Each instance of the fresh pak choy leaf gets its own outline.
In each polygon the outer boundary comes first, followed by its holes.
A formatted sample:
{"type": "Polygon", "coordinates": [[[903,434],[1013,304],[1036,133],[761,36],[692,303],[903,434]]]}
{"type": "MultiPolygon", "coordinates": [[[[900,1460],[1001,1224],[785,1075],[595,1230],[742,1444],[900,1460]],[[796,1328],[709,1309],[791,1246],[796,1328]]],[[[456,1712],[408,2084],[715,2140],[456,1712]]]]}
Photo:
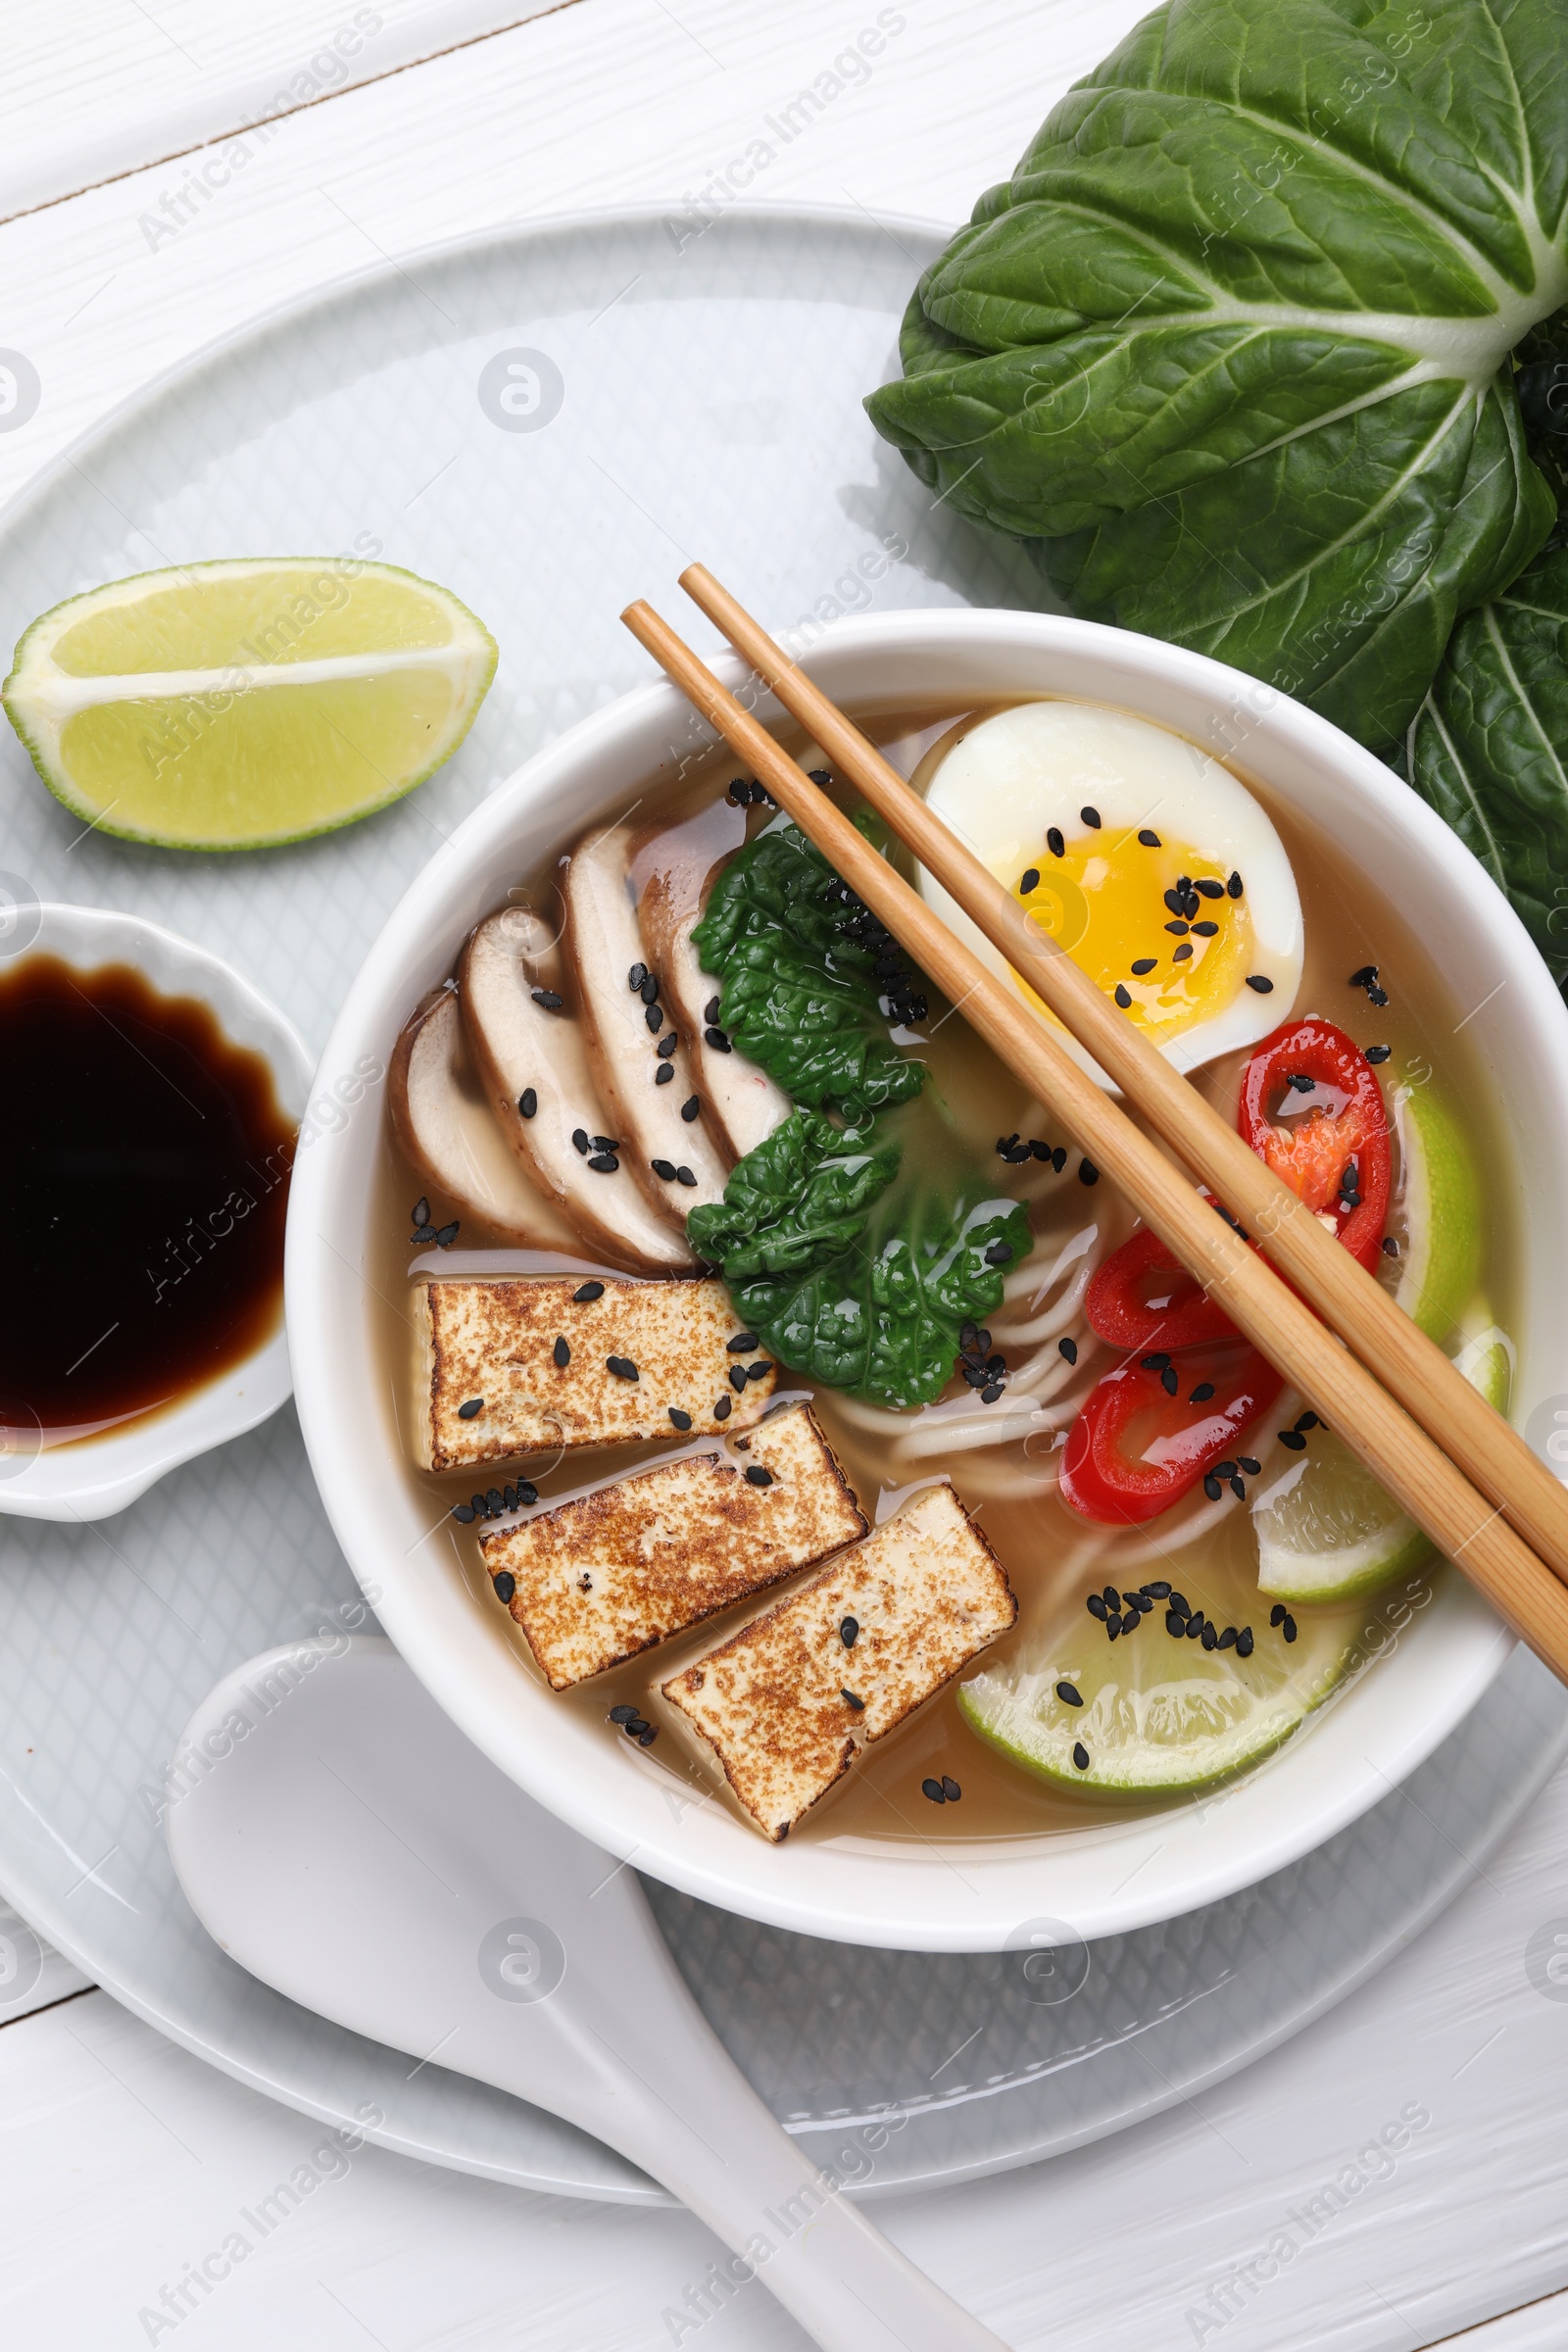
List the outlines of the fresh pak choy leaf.
{"type": "Polygon", "coordinates": [[[818,1109],[830,1104],[852,1119],[915,1097],[924,1082],[924,1064],[890,1041],[890,1019],[909,1024],[925,1017],[926,1000],[902,951],[797,826],[765,829],[737,854],[719,877],[692,936],[705,970],[723,975],[718,1023],[738,1049],[765,1069],[796,1102],[818,1109]]]}
{"type": "Polygon", "coordinates": [[[1008,183],[993,190],[918,285],[902,333],[903,378],[870,396],[872,421],[951,507],[1028,542],[1075,611],[1200,649],[1297,695],[1376,750],[1393,748],[1422,704],[1458,616],[1500,596],[1545,542],[1556,500],[1526,447],[1509,355],[1568,295],[1568,54],[1559,0],[1168,0],[1056,106],[1008,183]]]}
{"type": "Polygon", "coordinates": [[[826,1385],[893,1406],[911,1407],[935,1398],[951,1379],[962,1323],[992,1315],[1002,1302],[1005,1266],[1031,1247],[1027,1212],[1021,1204],[987,1197],[979,1180],[956,1188],[903,1171],[903,1149],[878,1122],[840,1128],[818,1112],[798,1109],[733,1169],[722,1202],[694,1208],[687,1222],[693,1248],[720,1267],[738,1312],[778,1359],[826,1385]]]}
{"type": "Polygon", "coordinates": [[[1406,777],[1452,827],[1508,895],[1560,987],[1568,980],[1568,544],[1553,544],[1501,595],[1460,620],[1436,683],[1408,732],[1406,777]]]}

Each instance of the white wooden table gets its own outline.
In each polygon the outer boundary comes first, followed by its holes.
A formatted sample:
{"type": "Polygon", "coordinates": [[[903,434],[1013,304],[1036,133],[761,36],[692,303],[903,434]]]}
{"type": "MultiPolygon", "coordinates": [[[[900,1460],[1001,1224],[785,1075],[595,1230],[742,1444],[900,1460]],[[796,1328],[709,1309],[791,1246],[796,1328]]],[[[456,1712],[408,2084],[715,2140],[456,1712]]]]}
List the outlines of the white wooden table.
{"type": "MultiPolygon", "coordinates": [[[[685,202],[879,13],[873,0],[272,0],[264,12],[208,0],[0,0],[0,345],[31,359],[43,393],[26,429],[0,435],[0,497],[134,386],[266,306],[372,260],[485,225],[619,201],[685,202]]],[[[1372,1984],[1282,2050],[1201,2100],[1077,2155],[961,2190],[880,2209],[890,2231],[1014,2346],[1154,2352],[1185,2345],[1399,2352],[1449,2340],[1476,2352],[1541,2352],[1568,2344],[1568,2002],[1535,1990],[1524,1966],[1531,1936],[1567,1913],[1568,1768],[1450,1911],[1372,1984]],[[1385,2178],[1354,2160],[1388,2123],[1424,2115],[1385,2178]],[[1320,2192],[1355,2177],[1343,2207],[1320,2192]]],[[[24,2014],[0,2029],[0,2335],[8,2346],[104,2352],[150,2343],[294,2351],[629,2352],[678,2342],[767,2352],[806,2341],[757,2288],[698,2328],[686,2300],[718,2250],[690,2219],[528,2196],[368,2149],[343,2160],[265,2238],[243,2219],[320,2143],[310,2124],[204,2068],[50,1959],[24,2014]]],[[[877,69],[773,161],[754,199],[817,201],[960,220],[980,189],[1005,173],[1053,99],[1143,12],[1139,0],[902,0],[877,69]]]]}

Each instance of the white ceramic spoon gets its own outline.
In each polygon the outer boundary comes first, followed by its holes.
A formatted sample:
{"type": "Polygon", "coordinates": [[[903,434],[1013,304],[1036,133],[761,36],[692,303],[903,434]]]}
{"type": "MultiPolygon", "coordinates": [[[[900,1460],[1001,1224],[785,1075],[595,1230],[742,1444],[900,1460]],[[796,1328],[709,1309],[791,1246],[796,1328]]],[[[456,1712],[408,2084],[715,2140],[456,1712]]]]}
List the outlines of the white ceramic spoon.
{"type": "Polygon", "coordinates": [[[198,1918],[233,1960],[294,2000],[353,2031],[528,2099],[592,2132],[658,2178],[743,2258],[826,2352],[1005,2352],[996,2336],[952,2301],[879,2233],[787,2136],[724,2052],[687,1991],[632,1874],[533,1802],[463,1737],[385,1640],[347,1636],[271,1650],[227,1676],[195,1713],[177,1750],[166,1824],[174,1869],[198,1918]]]}

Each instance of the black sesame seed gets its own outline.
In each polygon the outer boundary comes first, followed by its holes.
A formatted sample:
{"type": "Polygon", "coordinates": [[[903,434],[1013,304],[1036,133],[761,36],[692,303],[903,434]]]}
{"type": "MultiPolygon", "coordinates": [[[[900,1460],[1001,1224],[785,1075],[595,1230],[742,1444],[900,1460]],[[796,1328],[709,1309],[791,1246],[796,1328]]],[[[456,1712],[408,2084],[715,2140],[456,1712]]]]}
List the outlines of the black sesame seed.
{"type": "Polygon", "coordinates": [[[421,1246],[428,1243],[433,1243],[435,1238],[434,1229],[427,1224],[416,1228],[413,1233],[412,1240],[414,1244],[421,1246]]]}
{"type": "Polygon", "coordinates": [[[1293,1616],[1287,1614],[1284,1618],[1280,1629],[1284,1640],[1288,1643],[1294,1643],[1298,1637],[1298,1628],[1297,1623],[1293,1616]]]}
{"type": "Polygon", "coordinates": [[[476,1417],[483,1407],[484,1398],[480,1396],[466,1400],[458,1408],[459,1417],[468,1421],[476,1417]]]}
{"type": "Polygon", "coordinates": [[[1190,958],[1195,952],[1189,942],[1177,947],[1173,952],[1172,961],[1178,963],[1190,958]]]}
{"type": "Polygon", "coordinates": [[[1078,1344],[1070,1337],[1063,1336],[1058,1342],[1058,1351],[1069,1365],[1075,1365],[1078,1359],[1078,1344]]]}
{"type": "Polygon", "coordinates": [[[1119,1637],[1122,1631],[1122,1621],[1119,1615],[1114,1613],[1108,1613],[1106,1619],[1106,1630],[1108,1639],[1113,1642],[1119,1637]]]}
{"type": "Polygon", "coordinates": [[[757,1360],[747,1368],[749,1380],[754,1383],[763,1380],[776,1368],[770,1359],[764,1357],[757,1360]]]}
{"type": "Polygon", "coordinates": [[[1067,1155],[1065,1147],[1058,1147],[1052,1153],[1052,1164],[1055,1173],[1060,1174],[1064,1168],[1067,1155]]]}
{"type": "Polygon", "coordinates": [[[711,1026],[718,1023],[720,1012],[720,998],[716,995],[710,999],[704,1010],[704,1021],[711,1026]]]}
{"type": "Polygon", "coordinates": [[[487,1516],[494,1517],[501,1516],[503,1509],[503,1497],[501,1492],[497,1487],[486,1491],[485,1499],[487,1516]]]}
{"type": "Polygon", "coordinates": [[[1031,867],[1022,875],[1019,885],[1020,892],[1024,895],[1029,895],[1038,888],[1040,880],[1039,868],[1031,867]]]}
{"type": "Polygon", "coordinates": [[[681,1164],[675,1168],[675,1181],[684,1187],[695,1188],[698,1181],[695,1174],[688,1166],[681,1164]]]}
{"type": "Polygon", "coordinates": [[[1205,1494],[1210,1501],[1218,1501],[1223,1492],[1221,1482],[1211,1474],[1204,1476],[1202,1483],[1205,1494]]]}
{"type": "Polygon", "coordinates": [[[1033,1158],[1042,1163],[1049,1164],[1053,1161],[1053,1148],[1040,1139],[1032,1139],[1028,1148],[1033,1158]]]}
{"type": "Polygon", "coordinates": [[[1247,976],[1246,984],[1257,994],[1268,994],[1273,992],[1274,985],[1273,980],[1264,975],[1250,974],[1247,976]]]}
{"type": "Polygon", "coordinates": [[[1217,935],[1219,926],[1211,920],[1197,921],[1191,926],[1194,936],[1210,937],[1217,935]]]}
{"type": "Polygon", "coordinates": [[[1246,1489],[1243,1479],[1239,1476],[1233,1476],[1229,1483],[1232,1494],[1239,1500],[1246,1500],[1246,1489]]]}
{"type": "Polygon", "coordinates": [[[731,780],[727,790],[727,797],[734,805],[743,807],[748,805],[750,800],[750,788],[746,781],[740,777],[731,780]]]}
{"type": "Polygon", "coordinates": [[[998,1240],[990,1245],[983,1253],[985,1262],[992,1266],[1000,1266],[1008,1263],[1014,1254],[1011,1245],[1004,1241],[998,1240]]]}
{"type": "Polygon", "coordinates": [[[538,1501],[538,1492],[533,1483],[526,1479],[519,1479],[516,1483],[515,1490],[520,1506],[531,1506],[538,1501]]]}
{"type": "Polygon", "coordinates": [[[1102,818],[1098,810],[1091,807],[1085,807],[1080,809],[1080,820],[1092,829],[1101,829],[1102,823],[1102,818]]]}
{"type": "Polygon", "coordinates": [[[420,1229],[428,1226],[430,1214],[428,1200],[422,1197],[412,1211],[412,1220],[415,1227],[420,1229]]]}
{"type": "Polygon", "coordinates": [[[1162,896],[1162,901],[1173,915],[1180,916],[1184,894],[1177,888],[1166,889],[1162,896]]]}
{"type": "Polygon", "coordinates": [[[1179,938],[1186,938],[1190,927],[1186,921],[1178,919],[1168,922],[1163,926],[1166,932],[1179,938]]]}
{"type": "Polygon", "coordinates": [[[1092,1186],[1099,1181],[1099,1169],[1087,1158],[1082,1158],[1078,1172],[1080,1182],[1087,1186],[1092,1186]]]}
{"type": "Polygon", "coordinates": [[[543,989],[533,989],[531,993],[533,1001],[545,1009],[553,1010],[561,1008],[564,1001],[559,993],[543,989]]]}
{"type": "Polygon", "coordinates": [[[1055,1694],[1063,1703],[1073,1707],[1081,1707],[1084,1703],[1081,1693],[1071,1682],[1063,1680],[1055,1684],[1055,1694]]]}
{"type": "Polygon", "coordinates": [[[757,1488],[766,1488],[774,1483],[772,1471],[759,1464],[752,1464],[746,1468],[744,1475],[747,1482],[757,1488]]]}
{"type": "MultiPolygon", "coordinates": [[[[671,1082],[675,1075],[672,1064],[666,1060],[659,1063],[655,1072],[655,1084],[661,1086],[671,1082]]],[[[673,1032],[669,1042],[673,1043],[673,1032]]]]}
{"type": "Polygon", "coordinates": [[[705,1042],[712,1050],[726,1054],[731,1051],[730,1041],[726,1033],[719,1027],[710,1024],[704,1031],[705,1042]]]}
{"type": "Polygon", "coordinates": [[[650,1163],[653,1172],[662,1181],[669,1182],[675,1179],[675,1165],[667,1159],[654,1159],[650,1163]]]}
{"type": "Polygon", "coordinates": [[[847,1704],[856,1712],[864,1711],[865,1701],[856,1694],[841,1687],[841,1695],[847,1704]]]}
{"type": "Polygon", "coordinates": [[[590,1280],[579,1287],[573,1294],[573,1302],[586,1303],[596,1300],[604,1295],[606,1284],[597,1280],[590,1280]]]}
{"type": "Polygon", "coordinates": [[[617,1355],[609,1355],[606,1360],[608,1370],[618,1379],[634,1382],[640,1378],[637,1366],[631,1359],[617,1355]]]}
{"type": "Polygon", "coordinates": [[[1359,968],[1349,976],[1348,985],[1353,988],[1368,988],[1376,983],[1378,975],[1378,966],[1370,963],[1359,968]]]}
{"type": "Polygon", "coordinates": [[[1238,1630],[1233,1626],[1227,1628],[1219,1635],[1217,1646],[1222,1649],[1234,1646],[1238,1640],[1238,1630]]]}
{"type": "Polygon", "coordinates": [[[959,1801],[962,1793],[960,1785],[951,1776],[943,1775],[941,1785],[946,1798],[949,1803],[959,1801]]]}
{"type": "Polygon", "coordinates": [[[665,1016],[661,1006],[657,1003],[648,1005],[645,1014],[646,1023],[650,1031],[656,1035],[663,1028],[665,1016]]]}
{"type": "Polygon", "coordinates": [[[1143,976],[1155,968],[1157,958],[1150,956],[1135,959],[1130,967],[1134,976],[1143,976]]]}
{"type": "Polygon", "coordinates": [[[636,1738],[649,1727],[645,1718],[638,1712],[634,1711],[628,1718],[624,1727],[629,1736],[636,1738]]]}
{"type": "Polygon", "coordinates": [[[1074,1744],[1072,1752],[1072,1761],[1076,1769],[1082,1772],[1089,1768],[1090,1760],[1089,1753],[1081,1741],[1074,1744]]]}
{"type": "Polygon", "coordinates": [[[1178,1375],[1173,1367],[1167,1367],[1160,1375],[1161,1386],[1167,1395],[1175,1396],[1179,1387],[1178,1375]]]}
{"type": "Polygon", "coordinates": [[[858,1622],[852,1616],[846,1616],[841,1622],[839,1631],[842,1643],[846,1648],[853,1647],[859,1631],[858,1622]]]}
{"type": "Polygon", "coordinates": [[[571,1139],[574,1147],[580,1154],[587,1154],[589,1148],[589,1140],[586,1132],[582,1127],[573,1131],[571,1139]]]}
{"type": "Polygon", "coordinates": [[[1152,848],[1161,847],[1160,837],[1153,831],[1148,828],[1140,830],[1137,837],[1141,845],[1152,848]]]}
{"type": "Polygon", "coordinates": [[[497,1597],[504,1603],[510,1603],[514,1595],[515,1588],[515,1580],[512,1572],[504,1570],[496,1575],[493,1581],[497,1597]]]}
{"type": "Polygon", "coordinates": [[[1174,1590],[1170,1592],[1168,1604],[1171,1610],[1177,1613],[1184,1619],[1191,1615],[1190,1604],[1182,1593],[1174,1590]]]}
{"type": "Polygon", "coordinates": [[[1210,1400],[1215,1393],[1214,1383],[1200,1383],[1190,1393],[1189,1401],[1202,1402],[1210,1400]]]}
{"type": "Polygon", "coordinates": [[[1315,1412],[1308,1410],[1301,1414],[1295,1425],[1296,1430],[1299,1432],[1305,1432],[1320,1425],[1319,1417],[1315,1412]]]}
{"type": "Polygon", "coordinates": [[[1053,826],[1048,828],[1046,837],[1048,848],[1053,856],[1059,858],[1064,855],[1064,837],[1059,828],[1053,826]]]}
{"type": "Polygon", "coordinates": [[[1378,1064],[1389,1060],[1393,1049],[1385,1045],[1375,1045],[1365,1049],[1365,1058],[1369,1063],[1378,1064]]]}
{"type": "Polygon", "coordinates": [[[1131,996],[1124,984],[1118,983],[1114,991],[1114,1000],[1118,1006],[1123,1009],[1130,1008],[1132,1002],[1131,996]]]}
{"type": "Polygon", "coordinates": [[[1186,1620],[1173,1609],[1167,1611],[1165,1619],[1166,1630],[1173,1638],[1184,1638],[1186,1628],[1186,1620]]]}
{"type": "Polygon", "coordinates": [[[617,1172],[620,1162],[613,1152],[599,1152],[590,1156],[586,1163],[592,1172],[608,1174],[617,1172]]]}
{"type": "Polygon", "coordinates": [[[736,1364],[729,1368],[728,1376],[731,1386],[738,1395],[747,1387],[748,1375],[746,1367],[736,1364]]]}
{"type": "Polygon", "coordinates": [[[1192,1640],[1200,1640],[1204,1626],[1204,1620],[1201,1612],[1196,1615],[1188,1618],[1184,1627],[1185,1638],[1192,1640]]]}
{"type": "Polygon", "coordinates": [[[723,1421],[729,1417],[732,1407],[732,1399],[730,1396],[721,1394],[713,1407],[713,1416],[716,1420],[723,1421]]]}
{"type": "Polygon", "coordinates": [[[453,1507],[452,1516],[464,1524],[470,1524],[476,1516],[474,1509],[468,1504],[460,1504],[453,1507]]]}
{"type": "Polygon", "coordinates": [[[1237,1637],[1236,1645],[1237,1655],[1244,1658],[1251,1655],[1254,1647],[1254,1639],[1251,1628],[1248,1627],[1241,1630],[1237,1637]]]}
{"type": "Polygon", "coordinates": [[[558,1367],[564,1368],[569,1364],[570,1356],[569,1347],[564,1337],[558,1337],[554,1345],[553,1353],[554,1361],[558,1367]]]}
{"type": "Polygon", "coordinates": [[[946,1802],[946,1794],[942,1783],[933,1777],[926,1777],[921,1784],[922,1793],[932,1802],[941,1804],[946,1802]]]}
{"type": "Polygon", "coordinates": [[[1218,1632],[1212,1624],[1205,1624],[1200,1637],[1201,1645],[1205,1651],[1213,1651],[1218,1645],[1218,1632]]]}
{"type": "Polygon", "coordinates": [[[658,979],[650,974],[646,974],[639,986],[639,993],[645,1005],[651,1006],[658,1002],[660,991],[658,979]]]}
{"type": "Polygon", "coordinates": [[[1213,1465],[1213,1473],[1218,1479],[1225,1480],[1235,1475],[1236,1465],[1235,1460],[1227,1459],[1213,1465]]]}
{"type": "Polygon", "coordinates": [[[1397,1242],[1392,1235],[1385,1238],[1382,1245],[1383,1252],[1390,1257],[1397,1258],[1399,1252],[1399,1247],[1397,1242]]]}
{"type": "Polygon", "coordinates": [[[668,1416],[676,1431],[687,1432],[692,1428],[692,1415],[680,1407],[670,1406],[668,1410],[668,1416]]]}
{"type": "Polygon", "coordinates": [[[433,1238],[437,1247],[444,1249],[450,1247],[457,1237],[459,1230],[459,1221],[454,1220],[436,1231],[433,1238]]]}
{"type": "Polygon", "coordinates": [[[680,1114],[684,1123],[692,1123],[697,1119],[700,1109],[700,1099],[695,1094],[682,1104],[680,1114]]]}
{"type": "Polygon", "coordinates": [[[672,1029],[665,1035],[661,1037],[656,1048],[656,1055],[662,1060],[667,1060],[677,1051],[678,1041],[677,1033],[672,1029]]]}
{"type": "Polygon", "coordinates": [[[1102,1590],[1102,1596],[1108,1608],[1114,1608],[1117,1604],[1119,1597],[1117,1591],[1113,1586],[1107,1584],[1102,1590]]]}
{"type": "Polygon", "coordinates": [[[1282,1624],[1287,1614],[1284,1603],[1276,1603],[1271,1607],[1269,1621],[1271,1628],[1277,1628],[1282,1624]]]}
{"type": "Polygon", "coordinates": [[[1252,1457],[1238,1457],[1238,1468],[1248,1476],[1256,1477],[1260,1471],[1260,1464],[1258,1460],[1252,1457]]]}
{"type": "Polygon", "coordinates": [[[637,1743],[645,1749],[651,1746],[659,1736],[658,1727],[650,1724],[645,1724],[637,1736],[637,1743]]]}
{"type": "Polygon", "coordinates": [[[1238,900],[1243,896],[1244,884],[1238,871],[1233,871],[1229,877],[1225,886],[1227,894],[1232,900],[1238,900]]]}
{"type": "Polygon", "coordinates": [[[1291,1451],[1301,1451],[1305,1449],[1306,1442],[1305,1437],[1294,1430],[1277,1431],[1277,1440],[1291,1451]]]}
{"type": "Polygon", "coordinates": [[[1099,1620],[1103,1621],[1107,1614],[1107,1604],[1098,1592],[1088,1596],[1086,1604],[1089,1612],[1099,1620]]]}
{"type": "Polygon", "coordinates": [[[629,990],[635,993],[641,990],[648,976],[648,968],[645,963],[639,961],[633,964],[628,971],[627,982],[629,990]]]}
{"type": "Polygon", "coordinates": [[[1173,1590],[1167,1581],[1154,1581],[1140,1588],[1141,1593],[1154,1601],[1166,1600],[1173,1590]]]}
{"type": "Polygon", "coordinates": [[[1136,1592],[1130,1591],[1124,1592],[1121,1596],[1125,1605],[1140,1615],[1151,1612],[1153,1604],[1151,1597],[1140,1590],[1136,1592]]]}
{"type": "Polygon", "coordinates": [[[536,1089],[529,1088],[524,1090],[517,1100],[517,1106],[520,1116],[525,1119],[532,1119],[536,1114],[538,1105],[536,1089]]]}
{"type": "Polygon", "coordinates": [[[1210,899],[1219,899],[1225,895],[1226,885],[1219,880],[1208,878],[1199,878],[1194,886],[1203,896],[1210,899]]]}
{"type": "Polygon", "coordinates": [[[1003,1383],[992,1381],[980,1391],[980,1402],[989,1405],[1000,1399],[1004,1393],[1003,1383]]]}

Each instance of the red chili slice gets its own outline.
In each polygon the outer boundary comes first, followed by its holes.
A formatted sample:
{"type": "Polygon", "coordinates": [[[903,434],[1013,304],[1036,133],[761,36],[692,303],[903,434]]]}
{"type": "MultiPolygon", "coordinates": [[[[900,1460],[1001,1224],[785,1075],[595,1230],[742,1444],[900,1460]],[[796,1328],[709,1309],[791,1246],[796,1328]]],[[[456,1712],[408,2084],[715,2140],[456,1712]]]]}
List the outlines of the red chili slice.
{"type": "Polygon", "coordinates": [[[1241,1450],[1245,1431],[1272,1404],[1283,1385],[1281,1377],[1256,1349],[1239,1337],[1185,1351],[1168,1366],[1133,1357],[1103,1377],[1091,1394],[1068,1434],[1060,1482],[1061,1496],[1079,1515],[1101,1524],[1137,1526],[1159,1515],[1188,1494],[1212,1467],[1241,1450]],[[1205,1387],[1211,1396],[1194,1399],[1193,1391],[1205,1387]],[[1166,1386],[1169,1372],[1176,1376],[1175,1395],[1166,1386]]]}
{"type": "Polygon", "coordinates": [[[1238,1124],[1245,1141],[1314,1212],[1333,1218],[1335,1236],[1369,1271],[1375,1269],[1382,1242],[1391,1187],[1392,1159],[1387,1112],[1377,1076],[1358,1046],[1333,1023],[1314,1016],[1286,1023],[1260,1044],[1245,1071],[1238,1124]]]}
{"type": "Polygon", "coordinates": [[[1235,1328],[1218,1303],[1175,1258],[1152,1228],[1142,1227],[1096,1270],[1085,1297],[1085,1316],[1094,1335],[1108,1345],[1128,1351],[1178,1348],[1235,1335],[1235,1328]]]}

